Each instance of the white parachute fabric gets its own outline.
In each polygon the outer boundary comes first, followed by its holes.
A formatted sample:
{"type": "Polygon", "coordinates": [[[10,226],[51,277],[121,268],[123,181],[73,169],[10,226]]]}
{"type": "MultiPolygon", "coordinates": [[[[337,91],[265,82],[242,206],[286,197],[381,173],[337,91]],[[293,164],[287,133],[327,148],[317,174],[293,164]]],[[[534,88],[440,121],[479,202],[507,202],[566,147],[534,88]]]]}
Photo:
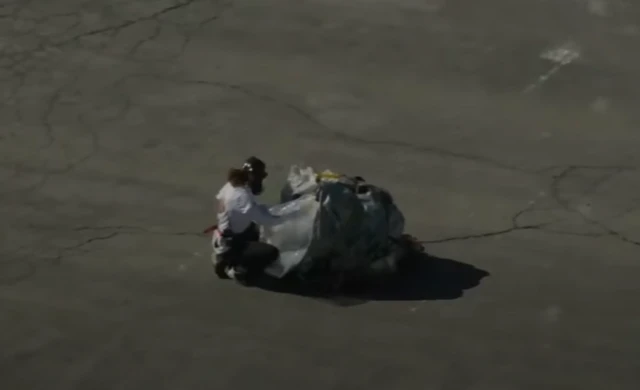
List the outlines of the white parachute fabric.
{"type": "Polygon", "coordinates": [[[284,217],[282,222],[273,226],[263,227],[262,232],[263,240],[273,245],[279,249],[280,253],[279,259],[266,269],[267,274],[279,278],[281,278],[300,263],[306,254],[308,249],[312,242],[314,235],[314,221],[320,207],[319,203],[315,199],[315,195],[306,195],[295,200],[274,206],[269,210],[272,214],[284,217]]]}
{"type": "Polygon", "coordinates": [[[280,224],[262,230],[262,239],[280,249],[280,259],[267,269],[268,274],[279,278],[294,270],[299,275],[309,275],[317,271],[333,273],[349,272],[372,273],[394,272],[400,253],[397,243],[404,231],[404,218],[389,193],[382,189],[366,183],[361,178],[351,178],[330,172],[316,174],[312,168],[293,166],[281,194],[282,204],[270,208],[272,213],[285,217],[280,224]]]}

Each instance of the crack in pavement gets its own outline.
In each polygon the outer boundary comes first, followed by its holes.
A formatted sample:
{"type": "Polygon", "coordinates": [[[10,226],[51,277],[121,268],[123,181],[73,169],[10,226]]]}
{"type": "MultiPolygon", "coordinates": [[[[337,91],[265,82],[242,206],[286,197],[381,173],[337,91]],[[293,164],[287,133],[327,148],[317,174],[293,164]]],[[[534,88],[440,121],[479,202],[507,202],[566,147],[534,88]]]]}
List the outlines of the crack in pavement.
{"type": "MultiPolygon", "coordinates": [[[[49,258],[52,264],[57,266],[61,264],[63,259],[70,253],[78,250],[98,241],[107,241],[122,235],[129,234],[138,234],[166,236],[182,236],[201,237],[204,235],[200,232],[175,232],[153,231],[147,228],[125,225],[107,225],[103,226],[78,226],[74,228],[67,228],[71,231],[80,232],[92,231],[98,233],[73,245],[64,247],[57,250],[57,255],[52,258],[49,258]]],[[[27,259],[21,259],[12,261],[0,261],[0,269],[8,264],[19,264],[24,263],[25,270],[20,272],[18,276],[14,276],[8,277],[4,276],[0,277],[0,285],[12,285],[25,280],[33,276],[37,273],[37,266],[31,261],[27,259]]],[[[48,227],[29,224],[28,228],[39,230],[61,230],[61,226],[52,226],[48,227]]],[[[4,270],[2,273],[7,274],[4,270]]]]}
{"type": "Polygon", "coordinates": [[[578,211],[576,211],[586,222],[592,225],[596,226],[605,231],[605,233],[601,233],[601,237],[610,236],[620,240],[621,241],[640,247],[640,241],[636,241],[629,238],[623,234],[607,226],[603,223],[599,221],[591,219],[582,213],[578,211]]]}
{"type": "MultiPolygon", "coordinates": [[[[25,47],[17,43],[12,45],[0,45],[0,60],[9,61],[9,63],[0,65],[1,68],[14,69],[15,76],[24,75],[28,70],[16,70],[19,66],[35,58],[52,50],[58,50],[62,47],[85,38],[107,34],[113,37],[127,28],[146,21],[154,21],[159,23],[157,33],[135,45],[138,46],[149,40],[153,39],[159,32],[161,21],[171,23],[160,18],[179,10],[201,2],[205,4],[210,3],[205,0],[186,0],[160,9],[149,14],[101,27],[78,33],[65,38],[72,31],[78,28],[82,23],[81,12],[75,11],[61,12],[35,16],[31,15],[20,15],[24,9],[29,10],[29,2],[25,0],[20,7],[12,9],[7,13],[0,16],[0,20],[11,20],[14,24],[25,22],[33,26],[27,31],[19,30],[14,26],[12,33],[12,38],[31,37],[37,37],[37,42],[34,47],[25,47]],[[40,31],[40,27],[59,18],[71,18],[75,20],[60,31],[55,31],[55,36],[40,31]]],[[[179,58],[186,48],[193,34],[208,23],[215,21],[222,17],[227,11],[233,7],[233,0],[223,2],[218,2],[214,5],[219,8],[218,12],[195,23],[194,27],[181,32],[186,36],[178,53],[167,60],[179,58]]]]}
{"type": "MultiPolygon", "coordinates": [[[[213,80],[203,80],[174,77],[156,74],[133,74],[120,81],[124,81],[128,78],[152,78],[160,81],[180,84],[209,85],[215,87],[233,90],[254,98],[279,105],[292,111],[324,131],[320,135],[324,137],[328,136],[340,141],[361,145],[391,146],[423,153],[463,160],[509,171],[538,175],[561,167],[557,165],[534,169],[528,169],[494,160],[483,156],[457,152],[434,146],[418,145],[397,140],[388,140],[370,139],[351,135],[332,128],[325,124],[308,111],[299,106],[266,93],[259,93],[246,86],[213,80]]],[[[634,166],[605,166],[571,165],[564,169],[569,171],[565,175],[576,169],[597,169],[608,170],[613,168],[619,171],[601,182],[596,184],[596,188],[620,172],[638,169],[634,166]]]]}
{"type": "Polygon", "coordinates": [[[528,225],[517,227],[513,227],[506,229],[484,233],[464,235],[460,236],[456,236],[433,240],[429,240],[419,241],[423,244],[436,244],[449,242],[454,241],[462,241],[474,239],[479,239],[493,237],[502,235],[510,233],[515,231],[522,230],[529,230],[540,229],[546,224],[538,224],[536,225],[528,225]]]}
{"type": "Polygon", "coordinates": [[[611,180],[616,176],[624,172],[636,171],[638,167],[621,165],[619,166],[604,166],[582,165],[570,165],[564,167],[560,173],[552,177],[552,182],[550,186],[550,193],[557,203],[566,210],[570,211],[569,201],[562,198],[559,187],[565,179],[566,179],[573,173],[580,170],[593,170],[610,171],[609,173],[604,175],[590,186],[578,196],[582,197],[593,193],[605,183],[611,180]]]}
{"type": "MultiPolygon", "coordinates": [[[[569,213],[576,214],[587,224],[598,228],[603,233],[585,233],[563,232],[551,230],[546,231],[557,234],[565,234],[586,237],[598,238],[610,236],[625,242],[636,246],[640,246],[640,242],[631,239],[619,232],[607,226],[603,222],[593,219],[586,215],[581,211],[570,207],[571,198],[567,199],[562,197],[560,189],[562,182],[568,178],[573,173],[580,170],[592,170],[611,171],[602,176],[580,193],[576,197],[582,197],[593,193],[605,183],[623,172],[636,171],[637,167],[627,166],[599,166],[577,165],[566,166],[559,174],[553,176],[553,179],[550,185],[550,196],[561,209],[569,213]]],[[[618,217],[634,210],[634,208],[629,208],[619,214],[618,217]]]]}
{"type": "MultiPolygon", "coordinates": [[[[594,184],[578,195],[580,197],[585,196],[594,192],[603,184],[625,171],[635,171],[636,167],[627,167],[623,166],[606,168],[600,167],[572,165],[568,167],[559,174],[554,177],[551,186],[551,196],[562,209],[570,213],[577,214],[589,225],[595,226],[604,231],[601,236],[611,236],[623,242],[631,244],[635,246],[640,246],[640,242],[631,239],[619,232],[609,227],[602,222],[591,218],[579,210],[569,207],[570,199],[562,199],[559,188],[564,179],[568,178],[571,173],[581,169],[586,169],[611,170],[612,172],[597,180],[594,184]]],[[[634,209],[632,208],[627,212],[630,212],[634,209]]]]}
{"type": "MultiPolygon", "coordinates": [[[[20,258],[20,259],[9,261],[8,262],[4,261],[0,262],[0,269],[9,265],[17,265],[25,269],[16,276],[6,277],[7,272],[4,268],[0,280],[0,285],[4,286],[9,285],[14,285],[30,278],[36,275],[39,270],[34,261],[26,258],[20,258]]],[[[108,234],[95,236],[82,241],[77,244],[59,249],[57,255],[50,260],[53,265],[59,265],[67,253],[77,250],[90,244],[96,241],[107,240],[111,239],[117,236],[120,232],[112,232],[108,234]]]]}
{"type": "Polygon", "coordinates": [[[116,225],[110,226],[80,226],[73,229],[75,231],[94,231],[115,230],[119,233],[126,234],[133,234],[137,233],[153,235],[178,236],[200,236],[203,235],[199,232],[190,232],[182,231],[178,232],[156,231],[151,230],[147,228],[137,226],[121,225],[116,225]]]}
{"type": "MultiPolygon", "coordinates": [[[[154,58],[154,62],[158,62],[169,61],[181,58],[184,54],[195,33],[208,24],[218,20],[230,10],[234,5],[233,1],[228,1],[218,5],[217,12],[210,16],[203,19],[195,24],[195,26],[187,28],[187,27],[180,23],[173,22],[175,27],[180,29],[181,34],[183,35],[180,47],[175,54],[169,55],[165,58],[154,58]]],[[[153,32],[147,37],[134,44],[127,52],[127,57],[136,61],[136,59],[138,52],[142,46],[155,40],[160,36],[163,30],[163,22],[156,17],[149,20],[140,20],[140,22],[153,21],[155,25],[153,32]]],[[[196,0],[191,3],[194,3],[198,0],[196,0]]]]}
{"type": "MultiPolygon", "coordinates": [[[[146,227],[127,225],[113,225],[93,226],[85,225],[73,227],[65,227],[58,225],[46,226],[44,225],[28,224],[26,228],[42,231],[49,231],[54,230],[58,231],[62,230],[78,232],[89,231],[101,232],[106,231],[110,231],[116,235],[123,234],[143,234],[165,236],[186,236],[201,237],[202,235],[201,231],[171,231],[153,230],[146,227]]],[[[114,237],[104,236],[99,236],[94,239],[91,239],[87,242],[89,243],[98,239],[108,239],[114,237]]]]}
{"type": "MultiPolygon", "coordinates": [[[[51,118],[61,97],[67,89],[72,87],[77,83],[78,75],[88,65],[84,60],[75,70],[75,75],[56,88],[46,101],[45,107],[39,119],[44,131],[46,142],[40,149],[45,150],[53,147],[56,142],[56,126],[52,123],[51,118]]],[[[22,191],[34,191],[44,186],[48,181],[52,175],[64,174],[69,172],[92,157],[97,151],[99,146],[97,134],[91,130],[91,126],[84,126],[90,134],[92,141],[91,150],[84,156],[74,161],[68,157],[65,148],[62,151],[67,161],[66,165],[61,168],[41,171],[42,177],[38,181],[22,191]]],[[[79,114],[78,119],[82,125],[82,114],[79,114]]],[[[24,121],[19,113],[18,117],[20,121],[24,121]]]]}
{"type": "Polygon", "coordinates": [[[257,92],[246,86],[219,81],[209,80],[182,79],[163,75],[145,73],[147,74],[133,74],[125,77],[118,83],[124,83],[129,79],[136,78],[140,79],[145,78],[151,78],[162,82],[180,84],[202,85],[231,90],[236,91],[247,96],[263,101],[272,103],[283,106],[297,114],[308,121],[329,131],[333,131],[317,119],[312,115],[301,108],[291,103],[282,101],[270,95],[257,92]]]}
{"type": "MultiPolygon", "coordinates": [[[[568,177],[571,172],[580,169],[597,169],[601,170],[608,169],[616,171],[609,176],[614,176],[620,172],[636,168],[622,167],[608,167],[580,166],[574,165],[566,168],[560,173],[555,175],[551,184],[551,194],[556,203],[568,212],[579,213],[587,223],[598,226],[604,233],[582,233],[553,230],[549,227],[555,222],[544,222],[536,224],[519,225],[518,218],[535,209],[535,203],[530,203],[524,208],[515,213],[511,218],[511,227],[488,232],[448,237],[432,240],[422,240],[422,244],[436,244],[457,241],[488,238],[508,234],[516,231],[529,230],[539,230],[554,234],[570,235],[582,237],[598,238],[612,236],[622,241],[640,247],[640,242],[631,239],[598,221],[590,219],[579,211],[570,209],[567,202],[562,199],[559,188],[561,181],[568,177]]],[[[119,234],[143,234],[198,237],[203,235],[199,232],[192,232],[184,231],[178,232],[156,231],[144,227],[127,225],[83,226],[72,227],[72,231],[113,231],[109,234],[96,236],[84,241],[77,245],[62,249],[63,252],[80,248],[97,240],[103,240],[112,238],[119,234]]],[[[31,225],[32,228],[44,228],[31,225]]],[[[595,187],[591,185],[590,190],[595,187]]]]}
{"type": "MultiPolygon", "coordinates": [[[[315,133],[323,137],[332,137],[339,141],[362,145],[372,145],[398,147],[422,153],[463,160],[505,170],[536,174],[547,171],[553,167],[531,170],[494,160],[483,156],[466,154],[432,146],[423,146],[397,140],[371,139],[351,135],[331,128],[319,120],[304,108],[269,94],[260,93],[245,86],[217,81],[173,79],[158,75],[144,75],[168,82],[186,83],[207,85],[234,90],[257,99],[283,106],[317,126],[321,131],[315,133]]],[[[637,167],[606,167],[570,165],[554,178],[551,187],[551,195],[561,207],[567,211],[581,215],[587,223],[597,226],[604,231],[601,236],[613,236],[625,242],[640,246],[640,242],[635,241],[597,221],[591,220],[581,212],[570,208],[569,201],[561,196],[559,187],[561,182],[578,169],[591,169],[612,170],[608,174],[594,183],[585,193],[594,191],[619,173],[637,167]]],[[[114,33],[138,23],[146,21],[154,21],[158,23],[155,32],[147,40],[155,39],[161,30],[158,18],[192,4],[198,0],[187,0],[158,10],[150,14],[133,19],[125,20],[117,24],[94,29],[55,43],[55,45],[63,45],[83,38],[106,33],[114,33]]],[[[545,229],[551,223],[519,226],[516,220],[522,215],[531,210],[533,206],[529,206],[512,217],[512,224],[510,228],[488,232],[427,241],[423,243],[439,243],[453,241],[475,239],[497,236],[520,230],[540,230],[553,231],[545,229]]],[[[109,239],[119,234],[131,234],[135,232],[147,234],[184,235],[200,235],[200,233],[178,232],[169,233],[157,232],[129,226],[95,227],[84,226],[75,230],[117,230],[109,236],[98,236],[81,243],[76,247],[63,248],[63,251],[73,250],[97,240],[109,239]]],[[[49,118],[62,91],[63,86],[52,95],[44,112],[42,120],[50,146],[56,140],[49,118]]],[[[204,23],[218,19],[220,14],[209,17],[204,23]]],[[[144,40],[134,45],[133,52],[145,42],[144,40]]],[[[60,172],[64,172],[77,164],[72,163],[60,172]]],[[[48,46],[44,42],[39,49],[48,46]]],[[[597,237],[594,233],[588,237],[597,237]]],[[[577,233],[572,233],[578,235],[585,235],[577,233]]],[[[87,160],[83,158],[80,162],[87,160]]]]}
{"type": "Polygon", "coordinates": [[[58,251],[58,255],[53,259],[53,263],[58,266],[64,257],[68,252],[77,250],[90,244],[93,242],[112,239],[120,234],[119,232],[113,232],[106,235],[101,235],[92,237],[81,242],[75,245],[70,246],[63,248],[58,251]]]}
{"type": "MultiPolygon", "coordinates": [[[[149,21],[154,21],[159,22],[158,19],[170,13],[190,6],[201,0],[186,0],[160,9],[150,14],[122,21],[119,23],[89,30],[60,41],[54,42],[52,46],[61,46],[75,42],[81,39],[106,33],[117,33],[122,30],[142,22],[149,21]]],[[[209,23],[218,19],[229,9],[233,7],[233,1],[228,1],[217,5],[222,6],[222,11],[203,20],[197,23],[196,30],[209,23]]],[[[146,40],[153,39],[153,36],[159,34],[161,26],[158,26],[156,33],[146,40]]]]}
{"type": "Polygon", "coordinates": [[[58,225],[47,226],[43,225],[29,224],[25,228],[42,231],[57,230],[57,231],[62,230],[78,232],[89,231],[101,232],[102,231],[115,231],[116,234],[145,234],[161,236],[188,236],[199,237],[203,235],[200,231],[172,231],[152,230],[152,229],[140,226],[124,225],[114,225],[92,226],[85,225],[73,227],[65,227],[58,225]]]}
{"type": "MultiPolygon", "coordinates": [[[[584,191],[577,196],[581,197],[593,193],[605,183],[621,173],[631,171],[636,171],[637,167],[621,166],[603,166],[571,165],[566,167],[559,173],[553,176],[550,186],[550,196],[562,210],[570,213],[577,214],[588,224],[594,226],[600,229],[603,233],[581,233],[575,232],[554,230],[548,227],[559,221],[546,222],[520,226],[517,221],[522,216],[529,212],[535,210],[535,202],[531,203],[525,208],[515,213],[511,219],[513,225],[509,228],[489,232],[465,235],[459,236],[447,237],[441,239],[421,241],[424,244],[434,244],[475,239],[479,239],[498,236],[521,230],[539,230],[554,234],[567,235],[592,238],[613,237],[623,242],[640,247],[640,241],[636,241],[613,229],[601,222],[590,218],[579,210],[572,209],[570,206],[571,199],[564,199],[561,195],[560,187],[563,180],[567,179],[572,173],[581,170],[592,170],[611,171],[599,178],[584,191]]],[[[635,208],[628,208],[625,212],[631,212],[635,208]]]]}
{"type": "MultiPolygon", "coordinates": [[[[67,32],[81,24],[80,12],[62,12],[44,15],[21,15],[22,10],[29,8],[30,1],[17,2],[21,7],[9,9],[5,16],[25,21],[29,31],[14,32],[21,36],[33,35],[37,36],[36,49],[28,50],[17,45],[14,49],[6,45],[0,45],[0,59],[15,58],[12,64],[1,66],[8,69],[14,68],[36,56],[36,52],[46,54],[45,51],[83,38],[104,33],[114,35],[124,28],[140,22],[151,20],[156,21],[159,27],[161,22],[160,18],[173,12],[199,2],[200,0],[189,0],[179,2],[138,18],[126,20],[118,24],[95,29],[55,42],[53,38],[39,33],[38,26],[58,17],[76,17],[75,23],[68,27],[56,32],[56,36],[66,35],[67,32]],[[18,51],[13,54],[7,50],[18,51]]],[[[80,62],[80,67],[76,67],[69,73],[74,76],[62,85],[56,87],[52,93],[45,100],[45,106],[38,115],[43,130],[44,142],[42,149],[50,148],[56,143],[55,126],[51,121],[51,117],[65,90],[75,85],[80,74],[87,67],[90,57],[80,62]]],[[[96,153],[99,147],[99,140],[96,133],[91,131],[91,126],[84,126],[91,132],[92,144],[92,150],[88,153],[75,161],[70,161],[62,168],[48,171],[39,181],[23,191],[33,191],[45,185],[51,175],[67,173],[88,160],[96,153]]],[[[220,4],[223,10],[198,21],[192,32],[183,32],[186,36],[181,50],[184,51],[192,34],[207,23],[219,19],[223,13],[232,7],[233,3],[229,1],[220,4]]],[[[26,79],[30,73],[30,69],[16,70],[13,73],[19,84],[9,91],[9,100],[13,100],[25,85],[26,79]]],[[[16,115],[20,123],[24,122],[22,110],[20,103],[16,109],[16,115]]],[[[66,154],[67,150],[63,148],[62,152],[66,154]]],[[[16,171],[15,176],[20,175],[16,171]]]]}
{"type": "Polygon", "coordinates": [[[523,215],[533,209],[535,205],[534,203],[530,203],[527,207],[515,213],[511,218],[511,227],[504,229],[482,233],[464,235],[460,236],[444,237],[446,238],[431,240],[425,240],[420,242],[424,244],[436,244],[454,241],[462,241],[474,239],[481,239],[503,235],[522,230],[542,230],[546,226],[551,225],[551,222],[545,222],[537,224],[521,225],[518,224],[518,219],[523,215]]]}
{"type": "Polygon", "coordinates": [[[103,27],[87,31],[56,43],[56,45],[64,45],[78,40],[83,38],[106,33],[115,32],[144,21],[155,20],[161,16],[188,6],[195,2],[197,0],[188,0],[161,9],[150,14],[136,18],[123,21],[117,24],[103,27]]]}
{"type": "MultiPolygon", "coordinates": [[[[481,164],[504,170],[532,174],[536,174],[540,169],[532,170],[505,163],[482,156],[466,154],[432,146],[419,145],[397,140],[387,140],[369,139],[348,134],[331,128],[319,120],[313,115],[298,105],[279,99],[271,95],[257,92],[248,87],[241,85],[212,80],[185,79],[155,74],[140,74],[127,76],[134,78],[141,78],[145,77],[152,78],[165,82],[199,85],[205,85],[237,91],[251,97],[285,107],[322,129],[322,133],[314,132],[324,138],[331,137],[341,142],[360,145],[396,147],[423,153],[458,159],[481,164]]],[[[549,167],[541,170],[550,169],[549,167]]]]}
{"type": "Polygon", "coordinates": [[[18,258],[20,259],[6,260],[1,260],[0,263],[0,286],[11,286],[17,284],[34,276],[37,272],[37,267],[34,262],[26,258],[18,258]]]}

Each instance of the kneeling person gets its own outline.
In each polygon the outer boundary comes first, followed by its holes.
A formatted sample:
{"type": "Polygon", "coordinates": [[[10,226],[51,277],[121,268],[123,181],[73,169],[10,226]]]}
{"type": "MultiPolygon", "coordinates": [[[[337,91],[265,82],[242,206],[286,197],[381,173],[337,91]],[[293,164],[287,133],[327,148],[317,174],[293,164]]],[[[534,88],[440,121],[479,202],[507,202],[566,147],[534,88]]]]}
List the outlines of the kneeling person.
{"type": "Polygon", "coordinates": [[[267,207],[256,202],[255,196],[263,190],[262,182],[267,175],[264,162],[252,156],[244,165],[243,169],[230,169],[227,182],[217,194],[218,208],[217,216],[218,224],[213,236],[213,246],[216,257],[215,266],[217,276],[233,278],[245,284],[249,279],[263,273],[265,268],[277,259],[279,255],[278,249],[269,244],[259,241],[260,236],[259,225],[268,226],[279,222],[281,218],[270,213],[267,207]]]}

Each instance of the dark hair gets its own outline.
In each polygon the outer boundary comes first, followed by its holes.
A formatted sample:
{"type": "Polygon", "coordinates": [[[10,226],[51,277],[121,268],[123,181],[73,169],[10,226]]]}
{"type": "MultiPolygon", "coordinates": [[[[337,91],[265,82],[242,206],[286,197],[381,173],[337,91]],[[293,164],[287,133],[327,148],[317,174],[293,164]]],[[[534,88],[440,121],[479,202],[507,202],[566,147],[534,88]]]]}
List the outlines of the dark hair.
{"type": "Polygon", "coordinates": [[[248,183],[249,177],[248,172],[242,169],[232,168],[228,171],[227,179],[230,184],[234,187],[238,187],[246,185],[248,183]]]}

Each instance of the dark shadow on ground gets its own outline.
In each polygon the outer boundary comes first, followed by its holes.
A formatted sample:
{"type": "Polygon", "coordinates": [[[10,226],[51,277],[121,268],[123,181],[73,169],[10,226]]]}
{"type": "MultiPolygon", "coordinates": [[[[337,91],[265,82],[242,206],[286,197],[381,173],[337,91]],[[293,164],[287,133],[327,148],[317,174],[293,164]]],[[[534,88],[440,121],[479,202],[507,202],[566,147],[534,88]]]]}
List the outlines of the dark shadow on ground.
{"type": "Polygon", "coordinates": [[[283,281],[270,278],[266,278],[257,282],[256,287],[273,292],[292,294],[327,300],[342,306],[349,306],[361,304],[371,301],[404,301],[447,300],[456,299],[462,297],[465,291],[478,286],[484,278],[490,276],[489,272],[466,263],[425,254],[416,256],[407,269],[396,278],[380,286],[371,287],[353,286],[339,293],[331,294],[312,289],[292,280],[283,281]]]}

